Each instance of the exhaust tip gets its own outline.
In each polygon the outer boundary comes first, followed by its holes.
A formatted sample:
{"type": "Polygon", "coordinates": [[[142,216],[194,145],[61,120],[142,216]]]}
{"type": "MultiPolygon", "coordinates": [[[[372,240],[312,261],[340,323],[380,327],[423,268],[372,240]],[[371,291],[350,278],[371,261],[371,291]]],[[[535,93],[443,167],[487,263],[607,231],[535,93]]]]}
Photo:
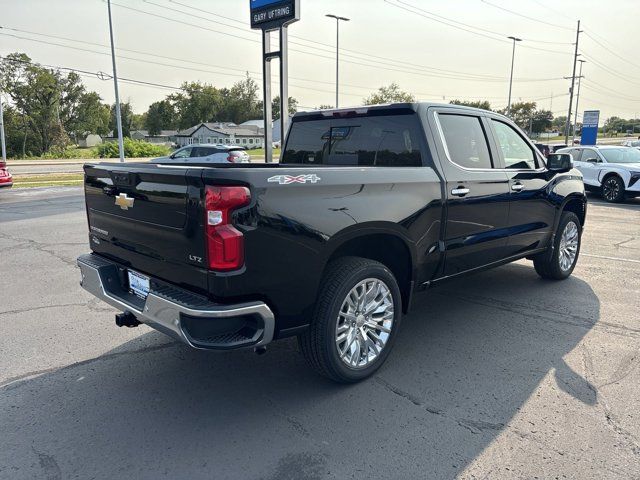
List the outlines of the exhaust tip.
{"type": "Polygon", "coordinates": [[[254,353],[256,353],[258,355],[263,355],[267,352],[267,348],[265,346],[262,346],[254,348],[254,353]]]}

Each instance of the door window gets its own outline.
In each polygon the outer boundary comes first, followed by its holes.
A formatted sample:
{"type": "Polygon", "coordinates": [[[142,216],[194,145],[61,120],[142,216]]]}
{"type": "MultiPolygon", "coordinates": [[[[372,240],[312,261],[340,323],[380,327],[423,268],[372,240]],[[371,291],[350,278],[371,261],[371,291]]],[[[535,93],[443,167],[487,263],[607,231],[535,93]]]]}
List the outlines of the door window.
{"type": "Polygon", "coordinates": [[[438,119],[442,128],[445,144],[450,160],[457,165],[465,168],[474,169],[491,169],[493,165],[484,130],[481,121],[479,117],[454,114],[438,114],[438,119]]]}
{"type": "Polygon", "coordinates": [[[583,152],[582,157],[582,161],[584,162],[597,163],[601,163],[601,159],[600,159],[598,154],[595,150],[591,149],[584,149],[583,152]]]}
{"type": "Polygon", "coordinates": [[[496,120],[492,120],[492,122],[498,143],[503,155],[506,169],[536,169],[538,166],[535,153],[529,144],[511,126],[496,120]]]}
{"type": "Polygon", "coordinates": [[[578,162],[581,161],[582,151],[581,149],[574,149],[572,150],[571,150],[567,153],[570,153],[574,162],[578,162]]]}
{"type": "Polygon", "coordinates": [[[174,153],[173,158],[186,158],[190,157],[192,148],[188,147],[189,148],[184,148],[174,153]]]}

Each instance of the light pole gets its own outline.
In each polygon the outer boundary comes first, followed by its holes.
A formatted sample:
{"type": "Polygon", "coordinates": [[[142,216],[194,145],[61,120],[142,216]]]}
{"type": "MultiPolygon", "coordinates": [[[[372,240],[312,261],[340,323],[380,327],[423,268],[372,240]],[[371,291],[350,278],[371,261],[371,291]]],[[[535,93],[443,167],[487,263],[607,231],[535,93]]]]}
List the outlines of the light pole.
{"type": "Polygon", "coordinates": [[[111,48],[114,84],[116,109],[116,119],[118,134],[118,141],[120,162],[124,162],[124,152],[122,128],[121,112],[119,95],[117,74],[115,52],[113,30],[112,26],[111,5],[111,0],[107,0],[109,25],[111,48]]]}
{"type": "Polygon", "coordinates": [[[1,157],[2,163],[6,163],[6,153],[5,136],[4,127],[3,108],[2,97],[2,93],[0,90],[0,131],[1,157]]]}
{"type": "Polygon", "coordinates": [[[511,110],[511,104],[512,88],[514,68],[515,52],[515,48],[516,42],[522,41],[522,39],[512,36],[506,37],[514,42],[513,43],[512,56],[511,69],[509,87],[509,91],[507,111],[507,116],[510,116],[511,110]]]}
{"type": "Polygon", "coordinates": [[[579,102],[581,83],[582,77],[582,68],[584,63],[587,61],[581,59],[577,61],[580,62],[580,67],[578,81],[578,86],[576,100],[576,107],[574,117],[573,133],[572,140],[572,146],[575,142],[575,138],[577,125],[577,121],[579,112],[579,102]]]}
{"type": "Polygon", "coordinates": [[[350,21],[350,19],[345,17],[338,16],[331,14],[327,14],[326,17],[333,18],[336,20],[336,108],[339,108],[339,21],[350,21]]]}

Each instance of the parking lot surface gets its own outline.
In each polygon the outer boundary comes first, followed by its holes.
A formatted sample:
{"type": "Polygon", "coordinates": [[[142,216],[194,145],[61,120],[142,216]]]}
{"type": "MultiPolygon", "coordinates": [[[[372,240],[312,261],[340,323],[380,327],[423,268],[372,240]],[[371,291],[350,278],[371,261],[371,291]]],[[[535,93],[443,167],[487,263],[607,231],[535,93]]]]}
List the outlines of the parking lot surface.
{"type": "Polygon", "coordinates": [[[573,276],[563,283],[540,280],[530,262],[523,261],[443,285],[417,297],[412,313],[405,317],[392,354],[373,379],[351,386],[337,386],[315,375],[304,363],[294,339],[273,344],[263,357],[249,351],[215,354],[191,350],[144,326],[133,329],[116,328],[112,309],[80,289],[75,257],[88,251],[86,216],[79,187],[0,191],[0,466],[1,479],[132,478],[238,479],[407,478],[640,478],[640,200],[610,206],[591,196],[581,256],[573,276]]]}

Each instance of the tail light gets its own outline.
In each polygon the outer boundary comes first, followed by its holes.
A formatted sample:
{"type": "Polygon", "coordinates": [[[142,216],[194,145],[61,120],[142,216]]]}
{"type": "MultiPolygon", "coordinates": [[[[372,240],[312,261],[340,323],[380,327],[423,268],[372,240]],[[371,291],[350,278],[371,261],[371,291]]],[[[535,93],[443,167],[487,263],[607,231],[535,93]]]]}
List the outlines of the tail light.
{"type": "Polygon", "coordinates": [[[250,201],[250,192],[248,188],[240,186],[208,186],[205,193],[206,235],[209,268],[213,270],[224,271],[236,270],[242,267],[244,263],[244,239],[243,234],[230,224],[230,214],[236,209],[248,205],[250,201]]]}
{"type": "Polygon", "coordinates": [[[232,154],[230,153],[227,158],[227,161],[233,163],[235,163],[236,157],[232,154]]]}

